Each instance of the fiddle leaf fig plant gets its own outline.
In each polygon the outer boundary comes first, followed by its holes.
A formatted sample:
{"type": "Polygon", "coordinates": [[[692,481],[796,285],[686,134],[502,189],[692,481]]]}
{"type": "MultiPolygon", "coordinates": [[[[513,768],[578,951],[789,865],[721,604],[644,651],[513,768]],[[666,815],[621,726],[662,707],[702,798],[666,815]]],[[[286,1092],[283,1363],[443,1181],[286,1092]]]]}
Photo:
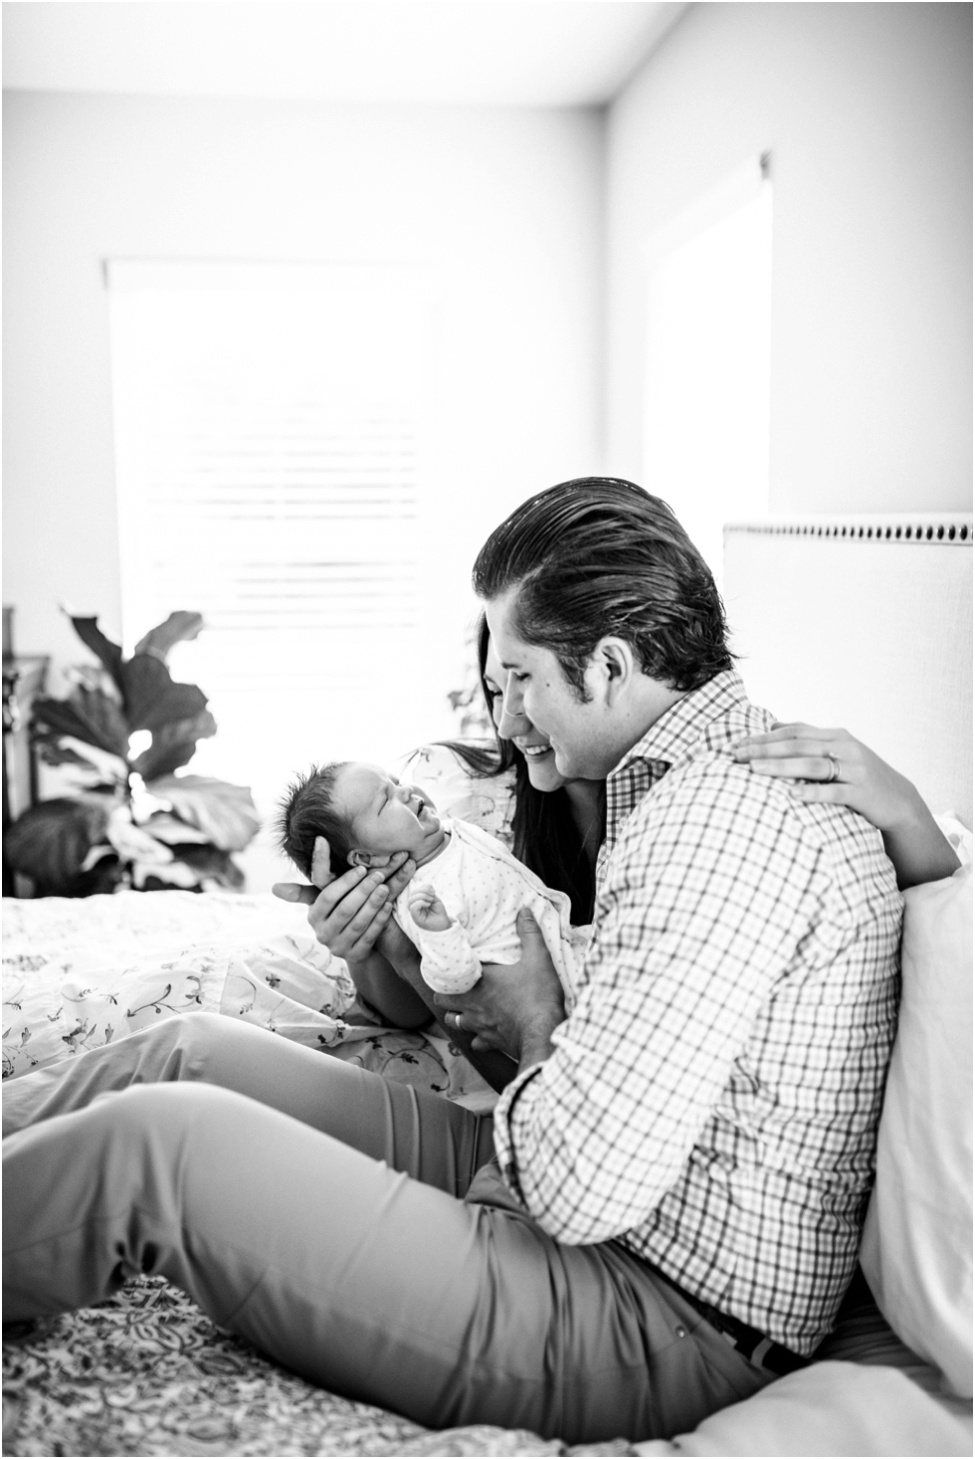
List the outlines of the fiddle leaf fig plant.
{"type": "Polygon", "coordinates": [[[249,789],[207,777],[178,773],[192,760],[199,740],[213,736],[217,727],[202,691],[195,685],[173,681],[166,661],[176,643],[195,638],[203,627],[202,615],[180,610],[139,641],[131,658],[101,632],[96,618],[68,615],[79,637],[100,662],[71,670],[72,690],[65,698],[42,697],[35,701],[30,730],[39,755],[49,765],[62,767],[78,783],[74,794],[39,802],[17,819],[6,833],[7,859],[13,870],[32,879],[39,895],[81,896],[130,886],[139,890],[241,888],[245,879],[232,854],[243,850],[259,829],[260,820],[249,789]]]}

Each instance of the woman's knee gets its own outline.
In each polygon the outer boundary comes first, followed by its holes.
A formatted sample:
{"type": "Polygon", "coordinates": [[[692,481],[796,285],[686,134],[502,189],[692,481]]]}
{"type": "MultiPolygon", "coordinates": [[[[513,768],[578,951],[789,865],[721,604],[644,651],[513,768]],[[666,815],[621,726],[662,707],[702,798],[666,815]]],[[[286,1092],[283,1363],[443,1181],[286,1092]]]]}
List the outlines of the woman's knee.
{"type": "Polygon", "coordinates": [[[217,1014],[202,1012],[174,1015],[135,1032],[75,1061],[74,1070],[79,1077],[91,1075],[89,1099],[102,1089],[120,1089],[127,1086],[209,1080],[214,1059],[221,1059],[226,1063],[228,1034],[225,1025],[232,1025],[234,1021],[217,1014]]]}
{"type": "Polygon", "coordinates": [[[195,1143],[201,1137],[205,1146],[215,1129],[239,1118],[241,1097],[209,1083],[186,1083],[136,1084],[122,1090],[103,1093],[93,1100],[87,1112],[94,1125],[103,1124],[113,1143],[131,1152],[146,1144],[161,1145],[171,1144],[174,1150],[185,1152],[190,1136],[195,1143]]]}
{"type": "Polygon", "coordinates": [[[183,1040],[202,1042],[205,1045],[219,1041],[230,1020],[220,1013],[202,1010],[195,1012],[177,1014],[156,1027],[162,1028],[168,1025],[173,1033],[183,1040]]]}
{"type": "Polygon", "coordinates": [[[152,1046],[178,1061],[180,1073],[175,1077],[206,1078],[206,1067],[216,1057],[222,1057],[228,1045],[235,1045],[240,1041],[236,1036],[236,1021],[218,1013],[202,1011],[178,1014],[162,1021],[145,1030],[143,1036],[152,1046]]]}

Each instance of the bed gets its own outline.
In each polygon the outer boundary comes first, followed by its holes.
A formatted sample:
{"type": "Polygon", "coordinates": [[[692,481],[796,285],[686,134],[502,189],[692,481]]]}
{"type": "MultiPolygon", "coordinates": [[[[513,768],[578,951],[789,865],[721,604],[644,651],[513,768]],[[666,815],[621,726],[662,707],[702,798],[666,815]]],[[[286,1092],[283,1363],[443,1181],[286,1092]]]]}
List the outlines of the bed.
{"type": "MultiPolygon", "coordinates": [[[[612,1442],[577,1449],[524,1432],[483,1427],[432,1432],[391,1414],[312,1388],[215,1326],[181,1293],[157,1278],[138,1282],[95,1309],[4,1331],[4,1448],[8,1455],[548,1455],[971,1454],[971,865],[945,881],[906,894],[901,1020],[880,1130],[877,1177],[858,1274],[836,1329],[811,1365],[703,1422],[694,1433],[641,1443],[622,1433],[612,1442]]],[[[726,529],[724,592],[741,669],[752,696],[786,718],[843,724],[911,776],[968,862],[971,848],[971,516],[782,520],[737,524],[726,529]]],[[[10,1077],[187,1008],[218,1009],[447,1096],[475,1103],[484,1096],[446,1040],[384,1030],[356,1000],[347,972],[311,939],[300,911],[264,896],[122,893],[114,897],[4,903],[4,1076],[10,1077]]]]}

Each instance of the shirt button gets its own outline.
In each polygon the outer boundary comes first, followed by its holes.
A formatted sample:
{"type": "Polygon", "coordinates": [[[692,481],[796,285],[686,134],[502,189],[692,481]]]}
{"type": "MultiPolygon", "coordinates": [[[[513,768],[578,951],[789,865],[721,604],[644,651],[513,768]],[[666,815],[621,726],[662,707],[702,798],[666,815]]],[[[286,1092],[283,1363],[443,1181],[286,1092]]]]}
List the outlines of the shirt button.
{"type": "Polygon", "coordinates": [[[687,1334],[687,1330],[684,1326],[680,1325],[676,1329],[676,1335],[679,1339],[683,1339],[687,1334]]]}

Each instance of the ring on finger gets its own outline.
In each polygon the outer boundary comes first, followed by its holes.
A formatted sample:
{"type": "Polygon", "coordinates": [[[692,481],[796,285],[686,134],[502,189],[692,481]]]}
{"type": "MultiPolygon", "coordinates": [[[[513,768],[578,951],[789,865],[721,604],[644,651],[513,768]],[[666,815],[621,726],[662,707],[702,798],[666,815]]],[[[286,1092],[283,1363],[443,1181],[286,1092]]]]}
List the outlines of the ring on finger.
{"type": "Polygon", "coordinates": [[[458,1012],[452,1012],[446,1016],[456,1030],[462,1030],[462,1014],[458,1012]]]}
{"type": "Polygon", "coordinates": [[[830,767],[829,774],[826,776],[825,783],[830,783],[838,781],[840,777],[841,769],[840,763],[837,757],[831,753],[827,753],[825,758],[829,761],[830,767]]]}

